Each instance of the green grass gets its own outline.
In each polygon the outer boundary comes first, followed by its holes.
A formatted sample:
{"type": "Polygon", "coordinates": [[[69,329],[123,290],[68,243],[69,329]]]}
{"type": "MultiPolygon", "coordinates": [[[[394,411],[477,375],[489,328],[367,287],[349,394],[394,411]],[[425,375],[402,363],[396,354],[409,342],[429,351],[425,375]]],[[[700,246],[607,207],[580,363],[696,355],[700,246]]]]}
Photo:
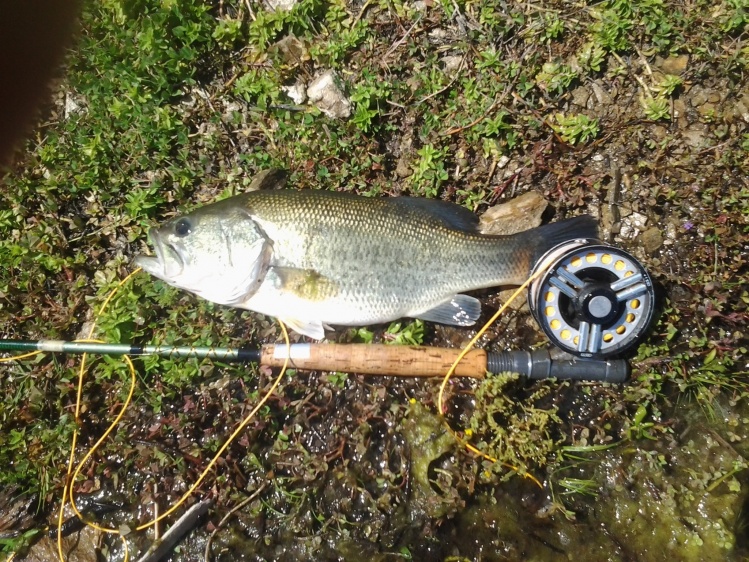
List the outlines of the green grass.
{"type": "MultiPolygon", "coordinates": [[[[744,0],[682,2],[609,0],[594,4],[440,1],[423,5],[392,0],[353,4],[340,1],[303,0],[290,12],[270,12],[254,2],[183,0],[107,1],[86,4],[81,31],[62,80],[18,166],[0,192],[0,334],[17,338],[77,338],[96,314],[106,294],[129,272],[132,255],[147,250],[147,229],[182,210],[245,189],[255,172],[272,166],[290,169],[292,187],[351,191],[371,196],[410,194],[452,200],[480,213],[493,203],[532,189],[542,192],[563,217],[606,203],[616,163],[627,176],[619,207],[645,214],[671,241],[652,255],[643,254],[639,239],[616,240],[639,256],[668,296],[658,323],[634,356],[635,380],[625,388],[554,385],[495,385],[478,393],[497,397],[478,412],[464,396],[477,389],[461,387],[451,418],[511,463],[530,471],[549,462],[548,474],[558,474],[558,498],[580,511],[605,483],[594,475],[565,472],[563,447],[601,447],[625,440],[631,448],[662,447],[681,430],[677,405],[695,404],[721,433],[721,408],[746,403],[746,254],[749,194],[739,172],[749,166],[749,133],[742,117],[730,113],[747,88],[749,8],[744,0]],[[348,120],[332,120],[312,105],[294,105],[281,88],[310,80],[326,69],[335,69],[354,110],[348,120]],[[672,55],[689,56],[685,71],[676,76],[658,67],[672,55]],[[691,147],[680,134],[688,129],[704,131],[706,147],[691,147]],[[694,99],[695,85],[726,97],[699,105],[694,99]],[[294,35],[291,49],[277,42],[294,35]],[[593,86],[611,98],[601,103],[593,86]]],[[[392,432],[406,413],[406,396],[431,405],[435,390],[424,382],[375,383],[339,374],[311,377],[289,376],[243,445],[230,449],[229,458],[246,459],[248,447],[258,466],[241,465],[240,475],[221,469],[222,483],[236,491],[275,469],[283,473],[264,505],[298,514],[325,495],[307,487],[328,467],[344,494],[369,493],[366,514],[375,530],[378,516],[393,516],[401,497],[399,442],[392,432]],[[377,483],[367,470],[391,461],[392,483],[377,483]]],[[[139,486],[154,478],[190,480],[227,431],[269,384],[261,371],[224,365],[151,358],[138,362],[136,404],[91,469],[92,480],[123,483],[136,472],[139,486]],[[134,446],[138,440],[170,447],[134,446]]],[[[71,433],[76,363],[67,359],[45,357],[0,367],[4,391],[0,414],[0,486],[13,484],[38,497],[44,514],[59,497],[71,433]]],[[[279,337],[271,320],[205,303],[141,274],[124,287],[98,321],[98,337],[106,340],[206,345],[253,345],[279,337]]],[[[119,360],[97,360],[86,388],[83,447],[91,444],[111,416],[110,404],[122,399],[128,372],[119,360]]],[[[468,337],[415,321],[341,332],[341,340],[461,345],[468,337]]],[[[472,489],[473,459],[461,457],[458,464],[442,463],[430,478],[455,485],[438,503],[450,514],[472,489]]],[[[544,340],[521,326],[516,333],[498,329],[484,342],[488,348],[528,347],[544,340]]],[[[508,470],[497,466],[478,486],[497,486],[508,470]]],[[[314,536],[321,528],[303,518],[295,523],[300,536],[314,536]]],[[[358,512],[334,520],[355,535],[358,512]]],[[[409,544],[414,560],[424,552],[409,544]]]]}

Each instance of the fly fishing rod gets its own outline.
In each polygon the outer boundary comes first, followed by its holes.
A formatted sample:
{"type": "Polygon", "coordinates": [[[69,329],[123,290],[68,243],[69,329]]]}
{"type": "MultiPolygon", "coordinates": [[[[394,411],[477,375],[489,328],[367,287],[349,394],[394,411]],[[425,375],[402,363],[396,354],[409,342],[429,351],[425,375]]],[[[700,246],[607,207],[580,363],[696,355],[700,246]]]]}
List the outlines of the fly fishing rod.
{"type": "MultiPolygon", "coordinates": [[[[643,266],[627,252],[595,240],[581,239],[565,243],[551,250],[537,262],[536,269],[545,267],[546,271],[529,288],[528,303],[535,318],[551,342],[561,352],[562,358],[552,357],[550,350],[489,352],[479,349],[469,351],[457,365],[453,375],[481,379],[488,373],[514,372],[533,380],[549,378],[617,383],[626,382],[630,373],[629,362],[618,357],[637,343],[648,328],[653,316],[655,297],[652,281],[643,266]]],[[[290,368],[413,377],[442,377],[462,353],[460,349],[373,344],[319,344],[263,345],[259,349],[118,344],[81,341],[40,340],[36,341],[0,340],[0,352],[40,352],[144,356],[151,355],[174,358],[195,358],[231,362],[256,363],[271,367],[281,367],[288,357],[290,368]]]]}
{"type": "MultiPolygon", "coordinates": [[[[271,367],[282,367],[288,355],[289,368],[301,370],[320,370],[406,377],[439,377],[445,374],[461,353],[460,349],[419,346],[401,346],[378,344],[269,344],[256,349],[240,348],[138,345],[51,340],[26,341],[16,340],[0,340],[0,351],[31,352],[143,356],[150,355],[173,358],[195,358],[229,362],[255,363],[271,367]]],[[[625,381],[629,375],[629,363],[622,359],[599,360],[571,359],[552,359],[549,350],[492,352],[476,349],[468,352],[456,367],[454,375],[482,379],[486,373],[514,372],[533,380],[552,378],[571,380],[585,380],[616,383],[625,381]]]]}

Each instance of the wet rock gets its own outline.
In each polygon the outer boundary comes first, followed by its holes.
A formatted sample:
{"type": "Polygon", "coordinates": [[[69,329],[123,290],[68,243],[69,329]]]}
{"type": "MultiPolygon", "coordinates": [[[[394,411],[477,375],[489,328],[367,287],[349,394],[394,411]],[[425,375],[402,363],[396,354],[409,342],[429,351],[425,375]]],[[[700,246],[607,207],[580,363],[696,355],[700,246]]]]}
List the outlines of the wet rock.
{"type": "Polygon", "coordinates": [[[336,74],[333,70],[329,70],[314,79],[307,89],[308,100],[329,117],[338,119],[347,118],[351,115],[352,104],[338,85],[338,78],[336,74]]]}
{"type": "MultiPolygon", "coordinates": [[[[62,539],[63,550],[66,554],[66,562],[97,562],[99,559],[98,555],[101,551],[101,544],[105,533],[87,526],[80,531],[74,533],[62,539]]],[[[27,562],[47,562],[59,560],[57,546],[57,538],[55,533],[54,538],[44,536],[32,546],[23,560],[27,562]]],[[[74,515],[69,507],[66,511],[66,517],[74,515]]]]}
{"type": "Polygon", "coordinates": [[[485,234],[509,235],[536,227],[541,224],[541,216],[548,206],[548,202],[538,192],[527,192],[505,203],[490,208],[480,217],[480,231],[485,234]]]}
{"type": "Polygon", "coordinates": [[[663,244],[663,237],[659,229],[654,227],[651,227],[642,232],[639,238],[639,241],[645,251],[649,254],[655,253],[663,244]]]}

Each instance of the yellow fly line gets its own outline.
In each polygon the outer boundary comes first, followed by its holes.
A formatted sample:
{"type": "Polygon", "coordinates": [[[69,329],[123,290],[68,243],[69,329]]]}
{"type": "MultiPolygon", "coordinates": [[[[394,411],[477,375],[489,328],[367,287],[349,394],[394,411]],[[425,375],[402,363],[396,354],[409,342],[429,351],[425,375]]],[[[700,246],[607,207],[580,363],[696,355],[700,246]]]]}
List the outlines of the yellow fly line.
{"type": "MultiPolygon", "coordinates": [[[[75,412],[75,424],[62,501],[58,517],[57,534],[57,548],[60,562],[65,562],[62,540],[62,526],[64,518],[64,511],[68,500],[76,516],[88,526],[105,533],[121,535],[124,549],[124,562],[129,561],[129,551],[126,538],[119,529],[105,527],[86,520],[76,505],[74,497],[74,484],[82,469],[101,445],[114,430],[129,406],[135,389],[136,373],[132,360],[127,355],[123,356],[130,372],[130,386],[127,397],[120,411],[104,433],[88,451],[82,460],[75,467],[75,457],[83,384],[86,372],[86,355],[84,353],[79,370],[75,412]]],[[[173,506],[152,520],[135,528],[135,532],[147,529],[173,513],[194,493],[211,471],[222,455],[267,401],[279,385],[287,369],[290,355],[290,339],[285,325],[279,320],[287,351],[283,366],[270,388],[252,410],[243,420],[219,449],[194,483],[173,506]]],[[[139,267],[123,279],[108,295],[97,314],[97,318],[101,317],[110,301],[123,285],[139,272],[139,267]]],[[[93,343],[100,343],[100,341],[92,339],[96,326],[96,319],[89,330],[88,339],[78,341],[93,343]]],[[[14,360],[36,354],[32,354],[10,358],[14,360]]]]}
{"type": "MultiPolygon", "coordinates": [[[[86,525],[101,532],[119,535],[123,542],[124,554],[124,562],[128,562],[129,556],[128,546],[126,538],[120,529],[105,527],[86,519],[76,505],[74,495],[74,484],[86,464],[93,456],[97,450],[116,428],[130,404],[135,390],[136,380],[136,372],[132,361],[129,356],[123,355],[130,373],[130,385],[127,396],[120,410],[108,428],[76,465],[75,454],[79,432],[78,427],[82,406],[82,397],[83,385],[87,369],[87,354],[83,354],[78,374],[75,410],[75,421],[62,499],[57,522],[57,549],[60,562],[65,562],[65,555],[63,551],[62,530],[65,508],[68,502],[76,516],[86,525]]],[[[237,427],[215,454],[197,479],[175,504],[152,520],[135,528],[135,532],[150,528],[173,513],[198,489],[223,454],[250,422],[278,387],[288,367],[290,352],[290,340],[286,326],[279,320],[280,325],[286,347],[285,360],[280,372],[269,389],[252,410],[237,427]]],[[[479,339],[497,320],[504,313],[511,302],[515,299],[534,281],[548,269],[549,264],[536,269],[532,276],[523,283],[476,334],[461,352],[443,378],[438,395],[438,410],[442,416],[446,410],[445,399],[445,389],[456,368],[470,350],[474,348],[479,339]]],[[[138,268],[125,277],[108,295],[101,306],[89,331],[87,338],[75,341],[85,343],[103,343],[99,340],[93,339],[97,319],[101,317],[112,299],[126,282],[141,270],[138,268]]],[[[449,431],[462,446],[479,456],[491,462],[498,462],[494,458],[481,451],[469,443],[445,422],[449,431]]],[[[35,351],[26,354],[5,358],[0,358],[0,362],[16,361],[28,358],[44,352],[35,351]]],[[[540,483],[533,475],[525,475],[541,487],[540,483]]],[[[515,467],[509,467],[517,471],[515,467]]]]}
{"type": "MultiPolygon", "coordinates": [[[[438,413],[444,417],[447,410],[444,394],[449,381],[461,361],[475,347],[477,342],[492,325],[501,317],[512,302],[527,289],[530,285],[550,268],[552,262],[549,258],[545,263],[539,265],[532,275],[518,287],[501,307],[497,311],[471,339],[455,360],[443,378],[438,395],[438,413]]],[[[461,445],[475,454],[493,463],[499,462],[498,460],[475,447],[469,443],[444,420],[448,430],[461,445]]],[[[540,482],[532,475],[525,472],[524,477],[531,479],[539,488],[543,488],[540,482]]],[[[518,473],[517,467],[507,465],[511,469],[518,473]]]]}

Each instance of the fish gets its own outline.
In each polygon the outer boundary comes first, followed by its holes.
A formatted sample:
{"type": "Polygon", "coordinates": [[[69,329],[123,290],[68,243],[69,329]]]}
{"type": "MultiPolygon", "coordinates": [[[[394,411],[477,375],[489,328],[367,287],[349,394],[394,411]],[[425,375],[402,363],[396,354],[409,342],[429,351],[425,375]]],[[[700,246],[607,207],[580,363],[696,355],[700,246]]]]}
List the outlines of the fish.
{"type": "Polygon", "coordinates": [[[267,170],[254,178],[250,191],[208,204],[170,220],[148,233],[156,256],[136,256],[135,265],[169,284],[218,304],[245,309],[280,319],[297,333],[319,340],[331,326],[367,326],[409,317],[448,325],[472,326],[482,313],[479,299],[463,293],[489,287],[519,285],[526,280],[537,260],[550,249],[568,240],[597,238],[596,220],[586,214],[508,236],[480,234],[478,217],[467,209],[446,201],[415,197],[369,197],[336,191],[284,189],[287,174],[282,170],[267,170]]]}

